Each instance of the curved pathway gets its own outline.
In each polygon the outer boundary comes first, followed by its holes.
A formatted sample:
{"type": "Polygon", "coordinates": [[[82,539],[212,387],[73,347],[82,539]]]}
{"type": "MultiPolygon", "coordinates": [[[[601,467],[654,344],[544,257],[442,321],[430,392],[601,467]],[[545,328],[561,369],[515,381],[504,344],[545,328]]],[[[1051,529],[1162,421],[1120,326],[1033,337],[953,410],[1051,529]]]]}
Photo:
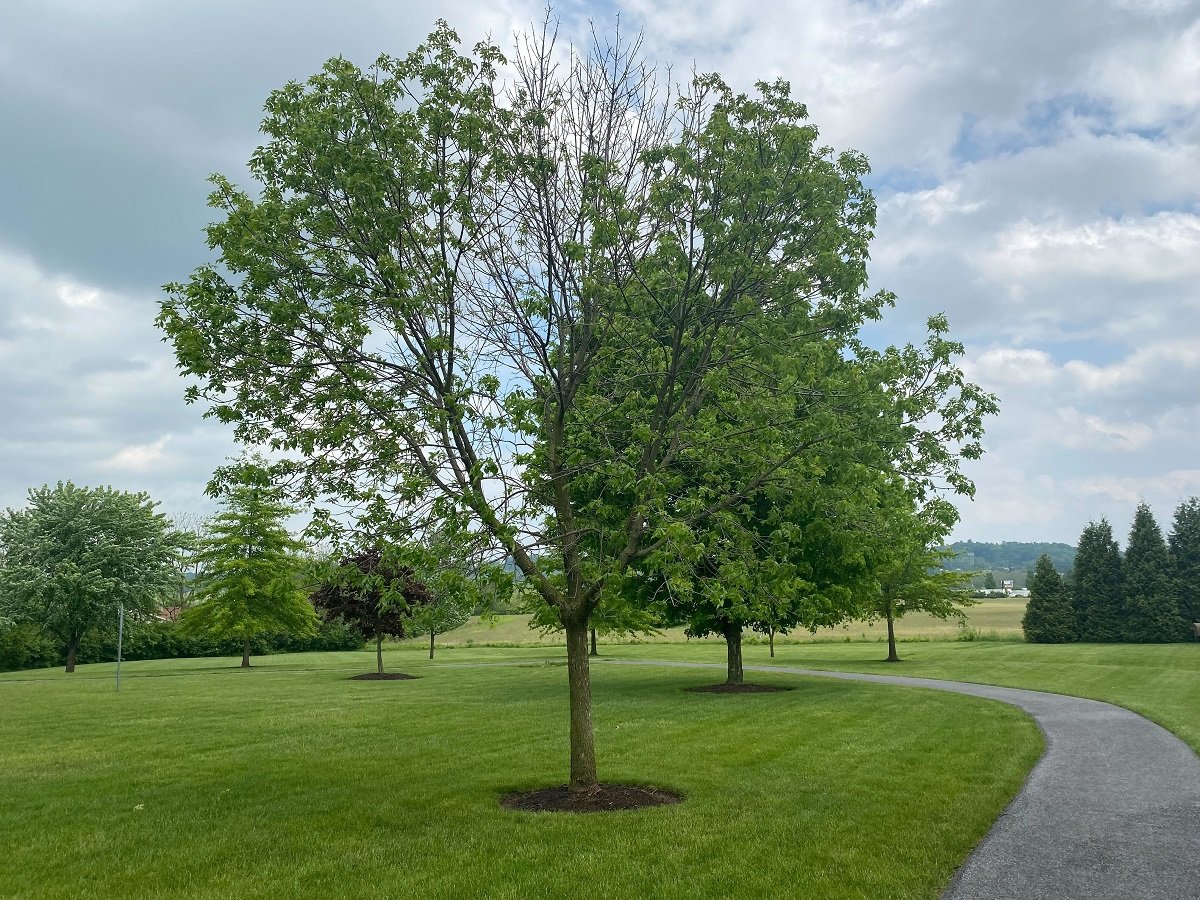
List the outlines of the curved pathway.
{"type": "MultiPolygon", "coordinates": [[[[771,666],[747,666],[745,670],[815,676],[944,690],[1001,701],[1022,708],[1036,720],[1046,736],[1046,750],[1020,792],[960,868],[943,895],[948,900],[1183,900],[1200,897],[1200,759],[1185,742],[1140,715],[1108,703],[1062,695],[970,683],[771,666]]],[[[724,669],[723,665],[643,660],[605,660],[610,664],[650,665],[724,669]]]]}

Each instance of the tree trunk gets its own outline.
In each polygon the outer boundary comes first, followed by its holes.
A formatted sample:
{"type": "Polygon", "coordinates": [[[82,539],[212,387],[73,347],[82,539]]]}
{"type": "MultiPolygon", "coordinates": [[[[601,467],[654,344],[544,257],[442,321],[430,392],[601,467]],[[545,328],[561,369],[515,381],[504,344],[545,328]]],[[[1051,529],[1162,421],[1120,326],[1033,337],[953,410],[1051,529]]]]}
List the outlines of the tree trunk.
{"type": "Polygon", "coordinates": [[[247,636],[244,640],[243,648],[243,652],[241,664],[241,668],[250,668],[250,661],[251,639],[247,636]]]}
{"type": "Polygon", "coordinates": [[[727,644],[727,677],[726,684],[734,684],[739,685],[743,683],[744,679],[742,659],[742,629],[740,625],[734,624],[726,624],[722,630],[727,644]]]}
{"type": "Polygon", "coordinates": [[[775,629],[770,627],[769,632],[769,654],[772,659],[775,655],[774,650],[774,643],[775,629]]]}
{"type": "Polygon", "coordinates": [[[890,604],[886,610],[886,615],[888,635],[889,653],[886,661],[891,662],[897,662],[901,661],[897,654],[894,627],[894,616],[890,604]]]}
{"type": "Polygon", "coordinates": [[[429,635],[429,659],[434,659],[435,645],[435,631],[431,629],[429,635]]]}
{"type": "Polygon", "coordinates": [[[590,651],[589,655],[593,657],[598,657],[597,638],[597,634],[596,629],[593,627],[589,629],[590,635],[590,651]]]}
{"type": "Polygon", "coordinates": [[[597,779],[592,718],[592,705],[588,651],[588,629],[585,622],[565,623],[568,669],[570,713],[570,774],[569,789],[573,792],[589,792],[597,786],[597,779]]]}
{"type": "Polygon", "coordinates": [[[384,669],[382,653],[382,642],[383,636],[382,632],[376,632],[376,639],[377,672],[380,676],[384,673],[384,669]]]}
{"type": "Polygon", "coordinates": [[[76,666],[77,651],[80,644],[82,635],[73,635],[68,642],[65,670],[66,673],[74,673],[76,666]]]}

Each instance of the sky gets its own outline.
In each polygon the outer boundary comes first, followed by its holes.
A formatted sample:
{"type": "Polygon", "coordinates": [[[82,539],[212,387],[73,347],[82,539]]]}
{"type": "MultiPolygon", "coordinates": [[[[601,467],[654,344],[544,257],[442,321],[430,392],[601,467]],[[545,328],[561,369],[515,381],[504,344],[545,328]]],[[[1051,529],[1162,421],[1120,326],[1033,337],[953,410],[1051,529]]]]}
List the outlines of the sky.
{"type": "MultiPolygon", "coordinates": [[[[896,291],[898,304],[872,336],[875,341],[916,340],[929,314],[946,312],[970,377],[1000,397],[1001,413],[989,422],[983,458],[966,469],[978,487],[974,501],[962,501],[955,539],[1075,542],[1085,523],[1106,516],[1125,535],[1138,501],[1148,501],[1166,531],[1176,505],[1200,489],[1200,0],[720,0],[629,0],[558,5],[561,36],[584,43],[591,32],[642,32],[647,57],[678,72],[715,71],[746,91],[758,80],[786,78],[830,147],[863,151],[871,161],[880,217],[872,249],[871,286],[896,291]]],[[[0,508],[23,506],[27,488],[61,481],[149,492],[168,514],[208,514],[214,506],[202,493],[212,470],[238,451],[227,430],[182,401],[185,384],[153,323],[165,285],[213,258],[205,243],[207,176],[217,171],[249,186],[245,164],[258,142],[262,105],[271,90],[313,74],[332,55],[367,66],[383,51],[397,56],[414,47],[444,16],[468,44],[488,34],[504,47],[544,15],[540,3],[400,0],[3,0],[0,17],[0,508]]]]}

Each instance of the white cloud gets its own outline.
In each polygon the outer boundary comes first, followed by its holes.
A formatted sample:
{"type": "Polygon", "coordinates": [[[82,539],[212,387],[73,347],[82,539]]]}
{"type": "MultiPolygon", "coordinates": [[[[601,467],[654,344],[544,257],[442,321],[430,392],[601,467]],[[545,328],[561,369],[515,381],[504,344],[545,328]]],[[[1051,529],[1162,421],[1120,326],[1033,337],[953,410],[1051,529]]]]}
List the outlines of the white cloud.
{"type": "Polygon", "coordinates": [[[123,447],[110,457],[97,463],[96,468],[103,470],[118,470],[137,473],[153,472],[161,468],[164,463],[171,461],[166,451],[166,447],[172,437],[168,434],[149,444],[136,444],[123,447]]]}

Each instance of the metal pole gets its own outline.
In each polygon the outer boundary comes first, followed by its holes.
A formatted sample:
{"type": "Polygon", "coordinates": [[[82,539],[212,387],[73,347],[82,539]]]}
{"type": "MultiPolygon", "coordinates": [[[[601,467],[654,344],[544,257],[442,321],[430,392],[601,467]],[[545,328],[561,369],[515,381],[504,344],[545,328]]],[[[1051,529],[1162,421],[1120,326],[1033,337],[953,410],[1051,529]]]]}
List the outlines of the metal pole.
{"type": "Polygon", "coordinates": [[[116,667],[116,691],[119,692],[120,688],[120,679],[122,655],[124,611],[122,603],[119,607],[119,618],[118,641],[116,667]]]}

